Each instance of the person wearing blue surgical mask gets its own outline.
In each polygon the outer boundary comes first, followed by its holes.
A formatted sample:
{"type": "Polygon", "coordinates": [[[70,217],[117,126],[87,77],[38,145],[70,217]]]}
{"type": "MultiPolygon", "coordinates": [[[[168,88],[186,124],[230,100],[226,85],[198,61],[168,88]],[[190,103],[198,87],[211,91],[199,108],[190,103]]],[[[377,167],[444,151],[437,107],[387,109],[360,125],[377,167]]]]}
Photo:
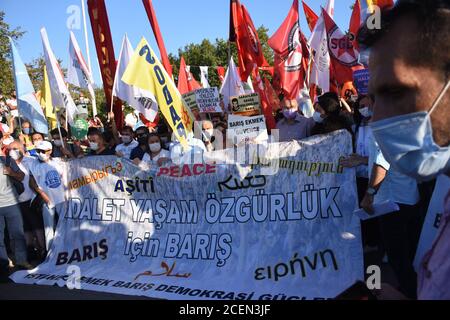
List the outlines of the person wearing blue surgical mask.
{"type": "MultiPolygon", "coordinates": [[[[361,48],[370,48],[370,91],[374,101],[374,113],[371,126],[375,138],[383,155],[393,168],[417,181],[429,181],[441,175],[450,176],[450,22],[450,2],[442,0],[398,0],[393,9],[384,11],[381,16],[381,30],[374,30],[364,26],[357,35],[361,48]],[[425,52],[417,48],[426,48],[425,52]]],[[[450,300],[450,190],[438,190],[446,195],[442,215],[435,241],[421,262],[418,269],[418,298],[429,300],[450,300]]],[[[406,237],[405,231],[418,228],[411,225],[411,220],[398,221],[397,228],[398,234],[406,237]]],[[[409,243],[413,246],[419,235],[410,233],[409,243]]],[[[398,237],[396,241],[407,241],[398,237]]]]}
{"type": "Polygon", "coordinates": [[[27,150],[31,150],[34,148],[31,136],[32,136],[32,127],[30,122],[25,120],[24,122],[23,120],[21,126],[22,130],[21,135],[20,133],[19,138],[22,143],[26,148],[27,150]]]}
{"type": "MultiPolygon", "coordinates": [[[[360,96],[357,100],[355,107],[357,108],[354,116],[355,122],[354,130],[355,134],[355,140],[354,153],[340,160],[340,164],[345,168],[355,168],[356,172],[356,178],[358,197],[360,203],[364,198],[368,186],[369,180],[369,159],[370,149],[373,138],[369,125],[370,118],[373,112],[373,104],[369,96],[360,96]]],[[[364,246],[366,251],[373,250],[371,251],[380,250],[380,236],[378,219],[370,219],[361,222],[362,236],[364,246]]]]}
{"type": "Polygon", "coordinates": [[[296,100],[283,99],[283,118],[278,122],[276,127],[279,131],[279,142],[287,142],[295,140],[299,140],[304,139],[310,136],[312,128],[314,125],[314,120],[311,118],[307,118],[300,114],[298,104],[296,100]]]}

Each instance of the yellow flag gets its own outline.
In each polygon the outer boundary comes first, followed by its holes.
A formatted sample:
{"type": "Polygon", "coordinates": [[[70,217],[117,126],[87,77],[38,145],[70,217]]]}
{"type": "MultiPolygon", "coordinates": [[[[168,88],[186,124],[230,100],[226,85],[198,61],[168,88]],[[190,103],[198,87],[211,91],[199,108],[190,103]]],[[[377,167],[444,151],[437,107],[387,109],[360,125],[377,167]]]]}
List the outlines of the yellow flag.
{"type": "Polygon", "coordinates": [[[51,94],[49,81],[47,73],[46,68],[44,68],[44,82],[41,89],[40,101],[40,105],[44,108],[44,112],[49,124],[50,129],[53,129],[57,127],[56,120],[56,114],[54,113],[54,109],[53,107],[51,94]]]}
{"type": "Polygon", "coordinates": [[[172,79],[167,73],[159,60],[149,45],[145,38],[142,38],[130,61],[124,74],[121,80],[129,85],[137,87],[150,93],[154,96],[164,117],[183,147],[187,147],[187,136],[192,133],[193,121],[194,118],[184,102],[172,79]]]}

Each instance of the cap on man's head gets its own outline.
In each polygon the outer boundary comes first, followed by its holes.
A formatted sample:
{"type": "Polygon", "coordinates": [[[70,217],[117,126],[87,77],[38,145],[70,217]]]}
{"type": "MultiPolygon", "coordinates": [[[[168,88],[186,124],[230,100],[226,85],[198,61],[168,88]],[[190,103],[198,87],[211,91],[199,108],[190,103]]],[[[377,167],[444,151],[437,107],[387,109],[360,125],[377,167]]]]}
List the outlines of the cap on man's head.
{"type": "Polygon", "coordinates": [[[48,151],[53,149],[53,148],[52,144],[48,141],[39,141],[35,148],[38,150],[48,151]]]}

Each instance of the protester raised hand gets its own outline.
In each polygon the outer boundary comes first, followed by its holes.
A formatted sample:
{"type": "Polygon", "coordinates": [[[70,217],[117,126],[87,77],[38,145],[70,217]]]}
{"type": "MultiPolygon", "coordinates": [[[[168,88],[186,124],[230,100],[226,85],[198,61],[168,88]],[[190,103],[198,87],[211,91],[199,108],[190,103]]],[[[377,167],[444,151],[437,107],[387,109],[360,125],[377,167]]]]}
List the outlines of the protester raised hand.
{"type": "Polygon", "coordinates": [[[357,154],[351,154],[349,157],[341,159],[340,164],[342,167],[347,168],[353,168],[362,165],[367,165],[368,163],[368,157],[364,157],[357,154]]]}

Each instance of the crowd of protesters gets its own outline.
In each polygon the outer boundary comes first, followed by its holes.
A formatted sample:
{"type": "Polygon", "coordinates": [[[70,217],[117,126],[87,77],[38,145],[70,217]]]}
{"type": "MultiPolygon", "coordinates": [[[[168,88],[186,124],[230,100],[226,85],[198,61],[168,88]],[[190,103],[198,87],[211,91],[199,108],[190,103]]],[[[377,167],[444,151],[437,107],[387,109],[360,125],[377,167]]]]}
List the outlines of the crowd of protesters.
{"type": "MultiPolygon", "coordinates": [[[[433,0],[399,0],[395,8],[383,15],[383,23],[390,26],[389,33],[362,30],[360,37],[360,43],[372,48],[370,70],[377,74],[372,83],[371,95],[349,95],[342,99],[336,93],[328,92],[309,102],[314,111],[307,115],[302,101],[282,100],[276,118],[281,142],[301,139],[345,129],[352,135],[353,153],[340,161],[344,168],[355,168],[357,189],[361,207],[369,213],[373,213],[373,204],[385,201],[395,202],[401,208],[398,212],[362,222],[362,240],[366,259],[371,252],[391,266],[396,278],[391,284],[408,298],[418,298],[439,299],[450,298],[448,286],[449,274],[449,195],[446,201],[443,223],[436,241],[420,268],[418,277],[412,265],[422,226],[438,174],[448,174],[449,115],[448,111],[449,61],[449,8],[447,1],[433,0]],[[429,52],[430,58],[425,62],[415,52],[419,43],[425,39],[430,48],[435,44],[430,30],[445,40],[438,49],[429,52]],[[386,129],[427,124],[427,130],[414,127],[414,130],[392,133],[386,129]],[[386,159],[394,157],[401,151],[410,162],[389,163],[386,159]],[[410,33],[407,41],[398,41],[406,31],[410,33]],[[392,123],[390,127],[382,126],[387,119],[392,123]],[[408,175],[404,174],[410,166],[415,166],[408,175]],[[424,168],[422,159],[431,161],[424,168]],[[416,117],[406,123],[404,117],[416,117]],[[419,174],[427,179],[414,179],[419,174]],[[434,112],[431,118],[423,116],[434,112]],[[425,156],[416,157],[417,151],[425,156]],[[390,152],[384,155],[381,149],[390,152]]],[[[30,122],[19,117],[14,93],[9,99],[0,96],[0,267],[5,269],[12,263],[18,268],[31,268],[30,261],[43,261],[50,245],[58,218],[58,206],[64,203],[64,185],[61,162],[83,157],[113,155],[128,159],[137,165],[163,166],[171,162],[176,163],[189,162],[193,155],[201,155],[206,152],[234,146],[227,138],[227,114],[199,115],[202,131],[201,140],[189,135],[187,149],[183,149],[177,141],[172,141],[170,129],[161,120],[157,127],[148,127],[131,115],[127,124],[119,132],[115,126],[113,113],[102,121],[97,117],[90,119],[86,140],[75,140],[67,129],[52,130],[48,136],[34,131],[30,122]]]]}
{"type": "MultiPolygon", "coordinates": [[[[25,119],[16,117],[10,104],[4,104],[1,115],[1,165],[3,170],[0,174],[2,181],[0,193],[0,239],[5,240],[0,247],[0,261],[4,269],[9,266],[8,251],[16,268],[31,268],[30,262],[38,263],[44,260],[51,244],[58,219],[58,207],[64,203],[64,182],[61,163],[82,157],[101,156],[115,156],[130,160],[136,165],[146,164],[148,168],[164,166],[169,163],[180,164],[203,158],[203,153],[235,146],[227,138],[227,114],[198,114],[202,130],[201,139],[196,139],[193,135],[188,138],[188,149],[183,149],[180,143],[173,140],[169,129],[162,120],[156,127],[145,126],[133,113],[126,116],[126,124],[120,131],[116,127],[113,113],[109,113],[107,119],[94,118],[88,119],[89,127],[85,140],[78,140],[70,135],[70,128],[51,129],[47,136],[33,130],[31,123],[25,119]]],[[[394,171],[383,158],[368,127],[373,111],[373,103],[368,95],[348,96],[346,101],[334,93],[329,92],[318,96],[312,104],[314,110],[311,117],[304,116],[298,100],[283,100],[276,116],[280,142],[298,140],[343,129],[347,130],[353,137],[354,153],[341,161],[341,165],[348,168],[356,168],[359,199],[363,208],[370,212],[374,199],[374,188],[371,178],[374,172],[385,171],[382,187],[377,185],[379,201],[390,200],[397,202],[401,206],[400,214],[370,220],[362,225],[364,251],[369,254],[375,252],[378,257],[387,259],[396,273],[400,288],[408,297],[414,297],[415,287],[415,275],[412,264],[430,192],[419,193],[419,187],[415,181],[394,171]],[[410,228],[399,228],[406,223],[410,228]]],[[[429,184],[424,190],[431,189],[429,184]]]]}

